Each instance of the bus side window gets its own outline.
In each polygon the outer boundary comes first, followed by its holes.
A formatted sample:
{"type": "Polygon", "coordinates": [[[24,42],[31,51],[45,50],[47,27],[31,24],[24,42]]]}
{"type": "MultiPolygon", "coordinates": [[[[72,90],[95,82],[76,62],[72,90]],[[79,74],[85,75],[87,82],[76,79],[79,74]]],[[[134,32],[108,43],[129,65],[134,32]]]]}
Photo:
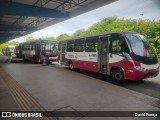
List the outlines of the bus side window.
{"type": "Polygon", "coordinates": [[[74,51],[77,52],[83,52],[85,49],[84,39],[78,39],[80,40],[76,40],[75,43],[74,51]]]}
{"type": "Polygon", "coordinates": [[[28,49],[32,50],[32,45],[30,43],[30,48],[28,49]]]}
{"type": "Polygon", "coordinates": [[[122,49],[121,45],[123,42],[123,37],[119,34],[112,34],[111,37],[111,45],[110,43],[111,47],[111,50],[110,48],[111,52],[111,53],[120,54],[122,54],[122,49]]]}
{"type": "Polygon", "coordinates": [[[25,50],[28,50],[28,44],[25,45],[25,50]]]}
{"type": "Polygon", "coordinates": [[[98,50],[98,39],[95,37],[90,37],[92,38],[87,38],[85,42],[85,51],[88,52],[97,52],[98,50]]]}
{"type": "Polygon", "coordinates": [[[70,41],[67,41],[67,52],[73,52],[74,48],[74,40],[70,41]]]}
{"type": "Polygon", "coordinates": [[[32,47],[33,50],[35,50],[35,44],[33,44],[32,47]]]}
{"type": "Polygon", "coordinates": [[[30,45],[28,44],[27,46],[27,50],[29,50],[30,49],[30,45]]]}
{"type": "Polygon", "coordinates": [[[119,40],[113,40],[111,45],[112,45],[111,53],[112,52],[113,53],[120,54],[122,51],[122,49],[120,45],[119,46],[119,42],[122,42],[119,40]]]}
{"type": "Polygon", "coordinates": [[[110,48],[111,53],[120,54],[122,55],[124,53],[128,53],[129,55],[130,51],[129,53],[129,49],[126,42],[123,37],[119,34],[117,35],[113,35],[113,37],[111,37],[111,50],[110,48]]]}
{"type": "MultiPolygon", "coordinates": [[[[44,51],[45,51],[45,44],[42,44],[41,46],[41,50],[44,51]]],[[[38,48],[38,45],[37,46],[38,48]]]]}

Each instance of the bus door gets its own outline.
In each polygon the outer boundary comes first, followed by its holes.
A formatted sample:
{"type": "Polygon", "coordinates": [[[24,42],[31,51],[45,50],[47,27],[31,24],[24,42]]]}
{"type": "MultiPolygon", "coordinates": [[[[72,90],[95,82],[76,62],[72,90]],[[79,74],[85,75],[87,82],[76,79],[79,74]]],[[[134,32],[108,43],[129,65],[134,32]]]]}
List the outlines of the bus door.
{"type": "Polygon", "coordinates": [[[39,56],[41,51],[40,50],[40,44],[35,44],[35,55],[38,56],[39,56]]]}
{"type": "Polygon", "coordinates": [[[109,43],[110,36],[103,36],[99,38],[99,47],[98,56],[99,54],[98,59],[98,71],[102,73],[107,74],[109,73],[109,56],[108,58],[109,52],[109,45],[110,41],[109,43]]]}
{"type": "Polygon", "coordinates": [[[59,47],[60,51],[60,62],[61,64],[65,64],[65,60],[66,48],[66,41],[62,41],[58,43],[60,44],[59,45],[60,49],[59,47]]]}
{"type": "Polygon", "coordinates": [[[33,47],[34,45],[35,52],[35,56],[34,60],[38,62],[41,62],[39,56],[40,58],[41,48],[40,44],[34,44],[33,47]]]}

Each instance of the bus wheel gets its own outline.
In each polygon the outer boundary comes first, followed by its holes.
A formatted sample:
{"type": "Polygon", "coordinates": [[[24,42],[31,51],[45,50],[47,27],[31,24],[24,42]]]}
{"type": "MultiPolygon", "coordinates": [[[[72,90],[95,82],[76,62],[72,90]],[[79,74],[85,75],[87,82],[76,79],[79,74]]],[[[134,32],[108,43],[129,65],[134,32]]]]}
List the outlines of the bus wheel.
{"type": "Polygon", "coordinates": [[[123,71],[120,69],[115,69],[112,74],[112,77],[115,82],[124,82],[125,81],[123,71]]]}
{"type": "Polygon", "coordinates": [[[69,65],[70,70],[74,70],[74,66],[72,60],[69,65]]]}

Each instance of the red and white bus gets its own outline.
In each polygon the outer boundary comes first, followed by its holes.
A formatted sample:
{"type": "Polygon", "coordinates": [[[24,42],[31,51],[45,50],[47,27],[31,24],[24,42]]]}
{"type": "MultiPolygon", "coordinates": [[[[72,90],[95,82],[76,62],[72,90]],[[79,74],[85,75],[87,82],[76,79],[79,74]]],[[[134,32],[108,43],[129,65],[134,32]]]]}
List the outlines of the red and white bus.
{"type": "Polygon", "coordinates": [[[72,39],[65,41],[60,41],[59,44],[59,49],[60,53],[59,58],[60,63],[67,65],[71,69],[82,69],[94,72],[98,72],[104,74],[111,75],[115,81],[123,82],[125,79],[132,80],[140,80],[146,78],[152,77],[156,77],[158,75],[159,71],[159,67],[158,60],[155,53],[150,44],[145,38],[143,35],[134,32],[124,31],[121,31],[117,32],[109,32],[104,34],[86,37],[74,39],[72,39]]]}
{"type": "Polygon", "coordinates": [[[16,48],[16,53],[17,57],[22,58],[25,60],[30,60],[35,62],[36,63],[42,63],[44,59],[44,57],[47,57],[49,60],[49,62],[57,61],[58,59],[58,43],[57,41],[43,40],[39,39],[41,40],[37,40],[29,42],[22,43],[18,46],[16,48]]]}

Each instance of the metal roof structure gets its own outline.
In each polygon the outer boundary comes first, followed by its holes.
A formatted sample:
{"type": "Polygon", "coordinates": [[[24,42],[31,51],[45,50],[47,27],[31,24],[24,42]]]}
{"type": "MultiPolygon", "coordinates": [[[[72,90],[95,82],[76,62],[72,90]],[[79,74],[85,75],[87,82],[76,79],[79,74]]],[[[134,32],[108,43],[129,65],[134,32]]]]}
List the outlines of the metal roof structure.
{"type": "Polygon", "coordinates": [[[0,0],[0,43],[3,43],[16,38],[26,35],[35,31],[46,27],[68,19],[76,16],[94,9],[111,3],[116,1],[118,0],[0,0]]]}

